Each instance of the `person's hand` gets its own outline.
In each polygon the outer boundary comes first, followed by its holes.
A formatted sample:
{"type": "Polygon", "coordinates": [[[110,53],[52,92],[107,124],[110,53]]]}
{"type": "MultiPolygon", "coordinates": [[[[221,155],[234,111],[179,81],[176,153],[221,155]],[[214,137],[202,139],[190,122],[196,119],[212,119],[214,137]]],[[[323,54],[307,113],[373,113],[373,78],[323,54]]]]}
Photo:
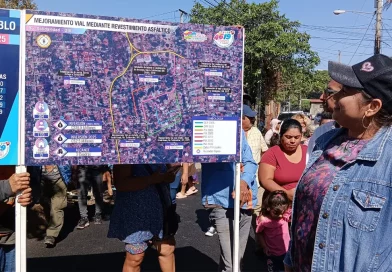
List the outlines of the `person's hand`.
{"type": "Polygon", "coordinates": [[[290,201],[292,202],[294,197],[295,192],[295,188],[288,190],[285,191],[290,201]]]}
{"type": "Polygon", "coordinates": [[[9,179],[10,186],[12,191],[14,194],[18,192],[19,191],[26,189],[29,187],[30,179],[30,174],[26,172],[25,173],[13,174],[9,179]]]}
{"type": "Polygon", "coordinates": [[[29,186],[27,189],[23,190],[21,194],[18,196],[18,200],[17,200],[20,205],[24,206],[24,207],[29,205],[32,201],[32,193],[31,195],[32,190],[29,186]]]}
{"type": "Polygon", "coordinates": [[[241,207],[246,203],[252,200],[251,192],[249,187],[247,183],[245,181],[241,180],[240,185],[240,203],[241,207]]]}
{"type": "Polygon", "coordinates": [[[264,247],[262,248],[264,253],[265,253],[266,256],[270,256],[271,254],[268,248],[266,247],[264,247]]]}
{"type": "Polygon", "coordinates": [[[243,173],[244,171],[244,164],[242,163],[240,163],[240,172],[243,173]]]}
{"type": "MultiPolygon", "coordinates": [[[[246,203],[252,200],[251,197],[251,193],[249,188],[246,182],[242,180],[241,179],[240,186],[240,207],[241,207],[246,203]]],[[[235,198],[235,189],[232,193],[232,196],[234,200],[235,198]]]]}

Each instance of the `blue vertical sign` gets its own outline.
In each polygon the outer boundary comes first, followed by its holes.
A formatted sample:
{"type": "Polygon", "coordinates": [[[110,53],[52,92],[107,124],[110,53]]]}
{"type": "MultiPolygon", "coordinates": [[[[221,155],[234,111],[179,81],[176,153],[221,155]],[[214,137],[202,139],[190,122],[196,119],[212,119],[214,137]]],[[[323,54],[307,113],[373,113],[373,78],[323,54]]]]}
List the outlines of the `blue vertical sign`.
{"type": "Polygon", "coordinates": [[[19,73],[20,47],[20,11],[0,9],[0,165],[18,165],[18,160],[19,148],[18,144],[19,138],[18,128],[19,120],[19,82],[20,78],[19,73]]]}

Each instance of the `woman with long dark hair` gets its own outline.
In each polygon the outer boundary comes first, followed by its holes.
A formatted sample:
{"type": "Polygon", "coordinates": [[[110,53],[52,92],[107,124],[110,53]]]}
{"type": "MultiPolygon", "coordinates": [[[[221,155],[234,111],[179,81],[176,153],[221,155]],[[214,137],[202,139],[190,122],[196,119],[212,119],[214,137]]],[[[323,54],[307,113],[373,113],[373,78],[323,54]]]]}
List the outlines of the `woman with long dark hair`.
{"type": "Polygon", "coordinates": [[[269,149],[262,157],[258,173],[259,179],[265,190],[270,192],[278,190],[283,190],[288,196],[291,201],[293,199],[295,188],[300,178],[305,167],[307,147],[300,144],[302,137],[302,126],[297,120],[289,119],[284,121],[280,129],[280,144],[269,149]]]}

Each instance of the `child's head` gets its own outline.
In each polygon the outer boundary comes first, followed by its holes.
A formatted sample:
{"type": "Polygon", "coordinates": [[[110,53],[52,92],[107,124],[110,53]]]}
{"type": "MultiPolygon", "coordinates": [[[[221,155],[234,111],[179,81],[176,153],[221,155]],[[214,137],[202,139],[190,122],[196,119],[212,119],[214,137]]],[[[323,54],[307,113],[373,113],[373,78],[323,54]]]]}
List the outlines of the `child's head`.
{"type": "Polygon", "coordinates": [[[289,207],[289,203],[290,203],[289,199],[287,195],[284,191],[280,190],[279,190],[269,193],[268,195],[265,199],[263,203],[262,212],[263,215],[266,216],[273,218],[281,218],[285,212],[289,207]]]}
{"type": "Polygon", "coordinates": [[[274,131],[273,135],[270,140],[270,147],[272,147],[280,144],[280,138],[279,133],[275,133],[274,131]]]}

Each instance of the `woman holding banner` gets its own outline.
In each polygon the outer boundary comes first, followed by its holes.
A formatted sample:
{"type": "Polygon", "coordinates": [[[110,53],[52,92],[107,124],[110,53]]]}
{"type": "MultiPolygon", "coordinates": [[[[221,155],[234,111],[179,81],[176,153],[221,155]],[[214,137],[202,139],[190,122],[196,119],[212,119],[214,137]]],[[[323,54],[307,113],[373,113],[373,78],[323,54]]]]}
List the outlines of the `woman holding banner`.
{"type": "Polygon", "coordinates": [[[171,272],[175,271],[175,259],[174,255],[175,243],[174,235],[178,228],[178,223],[174,205],[172,203],[168,184],[173,182],[179,167],[175,166],[139,164],[141,165],[118,165],[114,166],[114,179],[117,192],[115,206],[111,218],[108,238],[117,238],[125,243],[126,257],[123,268],[123,272],[129,272],[140,271],[140,267],[144,258],[145,252],[150,245],[154,245],[158,251],[160,267],[163,272],[171,272]]]}

